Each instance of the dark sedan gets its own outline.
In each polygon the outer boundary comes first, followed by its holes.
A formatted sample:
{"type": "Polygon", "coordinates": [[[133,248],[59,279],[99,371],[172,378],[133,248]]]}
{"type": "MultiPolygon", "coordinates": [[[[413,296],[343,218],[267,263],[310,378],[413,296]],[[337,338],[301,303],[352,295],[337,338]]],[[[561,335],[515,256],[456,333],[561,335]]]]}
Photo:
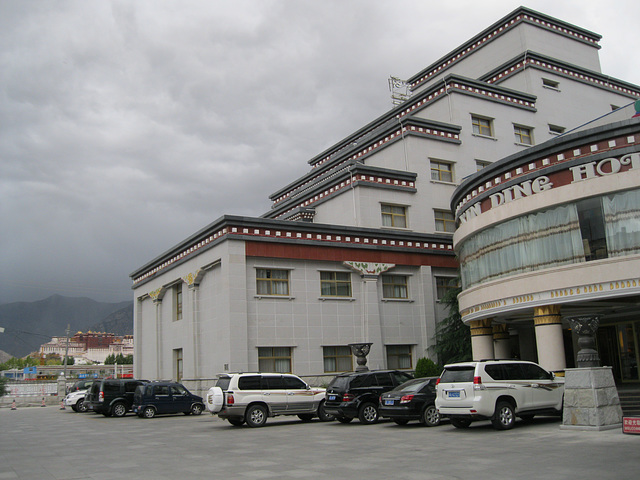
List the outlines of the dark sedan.
{"type": "Polygon", "coordinates": [[[410,380],[392,390],[381,395],[379,413],[381,417],[389,418],[399,425],[404,425],[413,420],[417,420],[422,424],[428,426],[438,426],[440,423],[440,416],[435,407],[436,389],[436,382],[439,377],[425,377],[410,380]]]}

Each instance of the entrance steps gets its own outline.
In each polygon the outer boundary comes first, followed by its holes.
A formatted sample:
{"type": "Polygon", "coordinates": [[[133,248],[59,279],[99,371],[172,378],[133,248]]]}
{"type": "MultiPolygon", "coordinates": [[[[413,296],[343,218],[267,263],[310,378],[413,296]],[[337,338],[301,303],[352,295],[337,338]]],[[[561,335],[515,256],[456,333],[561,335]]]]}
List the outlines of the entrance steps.
{"type": "Polygon", "coordinates": [[[617,388],[621,406],[624,416],[636,416],[640,417],[640,385],[635,385],[631,386],[627,385],[618,385],[617,388]]]}

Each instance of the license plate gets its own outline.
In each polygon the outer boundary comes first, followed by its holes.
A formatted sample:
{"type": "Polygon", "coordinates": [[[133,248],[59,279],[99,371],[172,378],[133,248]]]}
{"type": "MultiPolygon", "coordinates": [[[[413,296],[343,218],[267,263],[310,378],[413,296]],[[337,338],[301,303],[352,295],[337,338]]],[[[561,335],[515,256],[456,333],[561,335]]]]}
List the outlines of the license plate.
{"type": "Polygon", "coordinates": [[[336,398],[336,395],[331,395],[327,398],[331,401],[336,400],[337,396],[336,398]]]}
{"type": "Polygon", "coordinates": [[[394,401],[392,400],[385,400],[384,404],[387,405],[393,405],[394,403],[394,401]]]}
{"type": "Polygon", "coordinates": [[[451,398],[460,398],[460,391],[449,391],[448,393],[448,397],[451,398]]]}

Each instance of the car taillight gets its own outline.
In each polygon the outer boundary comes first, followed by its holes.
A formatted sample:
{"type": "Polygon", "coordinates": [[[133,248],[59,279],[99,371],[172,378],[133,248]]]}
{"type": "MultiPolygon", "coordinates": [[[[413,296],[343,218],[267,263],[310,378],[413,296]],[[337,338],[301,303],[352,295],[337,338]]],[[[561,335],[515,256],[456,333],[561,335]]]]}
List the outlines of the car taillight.
{"type": "Polygon", "coordinates": [[[344,393],[342,400],[343,402],[347,402],[351,401],[355,399],[355,395],[353,394],[346,393],[345,395],[344,393]]]}
{"type": "Polygon", "coordinates": [[[414,395],[412,394],[410,395],[405,395],[401,397],[400,404],[407,403],[411,402],[414,397],[414,395]]]}
{"type": "Polygon", "coordinates": [[[482,384],[481,377],[479,376],[475,376],[473,382],[474,386],[474,390],[484,390],[486,387],[482,384]]]}
{"type": "Polygon", "coordinates": [[[436,382],[436,386],[439,385],[439,384],[441,380],[439,377],[436,382]]]}
{"type": "Polygon", "coordinates": [[[105,392],[101,391],[100,390],[98,400],[99,402],[103,402],[104,400],[104,393],[105,392]]]}
{"type": "Polygon", "coordinates": [[[234,396],[232,395],[227,395],[226,398],[226,404],[229,405],[233,405],[235,402],[234,396]]]}

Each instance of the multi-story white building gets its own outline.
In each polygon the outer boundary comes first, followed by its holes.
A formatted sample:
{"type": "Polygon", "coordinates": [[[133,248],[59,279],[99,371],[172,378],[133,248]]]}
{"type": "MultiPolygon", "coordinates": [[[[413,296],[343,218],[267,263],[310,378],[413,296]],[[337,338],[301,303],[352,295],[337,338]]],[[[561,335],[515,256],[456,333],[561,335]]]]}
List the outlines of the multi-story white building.
{"type": "Polygon", "coordinates": [[[640,87],[602,74],[598,56],[600,35],[522,7],[514,11],[408,80],[411,95],[396,107],[311,159],[309,172],[271,195],[272,209],[259,218],[224,216],[132,273],[134,296],[135,375],[144,378],[210,378],[223,371],[256,370],[290,371],[304,375],[328,375],[355,367],[347,345],[356,342],[372,342],[369,367],[413,368],[418,357],[430,356],[437,322],[446,314],[437,299],[456,282],[459,273],[451,242],[456,223],[448,202],[460,181],[497,160],[550,139],[640,97],[640,87]]]}

